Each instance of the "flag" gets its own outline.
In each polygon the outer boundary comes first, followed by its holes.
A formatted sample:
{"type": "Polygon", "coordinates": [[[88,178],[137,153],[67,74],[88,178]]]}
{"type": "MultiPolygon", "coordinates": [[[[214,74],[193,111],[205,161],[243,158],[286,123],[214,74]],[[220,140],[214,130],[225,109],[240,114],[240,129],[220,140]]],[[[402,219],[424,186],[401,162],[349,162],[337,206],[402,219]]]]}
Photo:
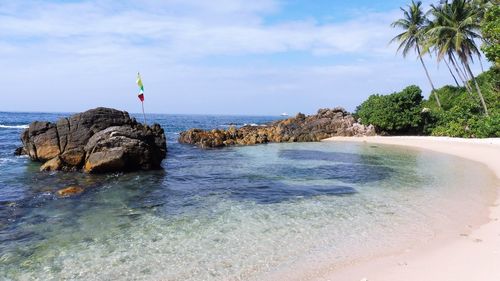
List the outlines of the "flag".
{"type": "Polygon", "coordinates": [[[137,75],[137,79],[136,82],[140,90],[138,96],[138,97],[142,103],[144,100],[144,88],[141,77],[140,78],[140,74],[138,71],[137,75]]]}

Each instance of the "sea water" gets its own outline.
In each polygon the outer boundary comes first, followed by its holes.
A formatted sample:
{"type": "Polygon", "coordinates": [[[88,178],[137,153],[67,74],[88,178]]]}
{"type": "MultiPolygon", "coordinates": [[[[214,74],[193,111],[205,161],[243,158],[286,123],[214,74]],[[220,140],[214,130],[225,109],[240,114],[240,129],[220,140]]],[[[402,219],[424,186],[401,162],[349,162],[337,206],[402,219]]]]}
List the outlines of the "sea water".
{"type": "Polygon", "coordinates": [[[31,162],[28,158],[12,156],[14,149],[20,145],[19,135],[29,122],[36,120],[54,121],[69,114],[17,113],[0,113],[0,280],[60,280],[64,279],[99,280],[261,280],[280,272],[301,268],[341,266],[358,260],[417,246],[434,239],[441,233],[451,231],[457,236],[478,222],[495,196],[493,175],[484,167],[476,163],[438,153],[378,145],[330,142],[273,144],[205,150],[177,143],[178,132],[190,128],[223,128],[229,125],[262,124],[277,119],[276,117],[179,115],[148,115],[148,120],[158,122],[165,128],[168,140],[168,155],[160,171],[90,175],[80,173],[38,172],[40,164],[31,162]],[[86,190],[82,195],[66,198],[58,198],[55,191],[70,185],[84,186],[86,190]]]}

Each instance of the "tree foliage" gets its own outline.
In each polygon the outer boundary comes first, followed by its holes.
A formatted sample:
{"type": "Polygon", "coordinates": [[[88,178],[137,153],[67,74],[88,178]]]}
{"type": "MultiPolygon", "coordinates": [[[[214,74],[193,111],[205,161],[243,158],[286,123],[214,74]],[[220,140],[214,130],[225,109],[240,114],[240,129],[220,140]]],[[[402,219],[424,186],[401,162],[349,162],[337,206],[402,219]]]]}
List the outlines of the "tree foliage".
{"type": "Polygon", "coordinates": [[[454,58],[455,54],[458,58],[463,68],[466,77],[473,82],[485,114],[488,115],[488,107],[485,101],[481,90],[470,68],[470,64],[474,62],[474,57],[480,58],[481,54],[476,44],[476,39],[481,39],[479,19],[481,12],[470,0],[454,0],[450,3],[446,1],[437,6],[431,5],[431,12],[435,18],[430,23],[427,32],[426,50],[432,49],[436,50],[438,62],[447,56],[450,60],[456,62],[454,58]]]}
{"type": "Polygon", "coordinates": [[[380,94],[371,95],[367,100],[357,107],[356,114],[361,120],[362,124],[371,124],[375,126],[377,130],[392,134],[399,134],[418,133],[422,122],[421,109],[421,105],[423,98],[421,89],[417,86],[411,85],[399,92],[393,93],[389,95],[378,95],[380,94]]]}
{"type": "Polygon", "coordinates": [[[426,24],[427,20],[424,13],[422,9],[422,3],[419,1],[416,2],[412,1],[410,5],[406,8],[399,8],[403,13],[403,17],[397,20],[391,24],[392,27],[401,29],[404,31],[392,38],[391,42],[398,42],[399,44],[397,51],[402,51],[403,56],[406,57],[410,51],[417,51],[419,46],[422,44],[423,38],[422,39],[423,32],[422,32],[426,24]]]}
{"type": "Polygon", "coordinates": [[[500,3],[496,3],[498,4],[493,6],[487,10],[481,23],[481,31],[483,36],[484,42],[483,46],[481,48],[488,60],[495,64],[497,68],[500,68],[500,3]]]}

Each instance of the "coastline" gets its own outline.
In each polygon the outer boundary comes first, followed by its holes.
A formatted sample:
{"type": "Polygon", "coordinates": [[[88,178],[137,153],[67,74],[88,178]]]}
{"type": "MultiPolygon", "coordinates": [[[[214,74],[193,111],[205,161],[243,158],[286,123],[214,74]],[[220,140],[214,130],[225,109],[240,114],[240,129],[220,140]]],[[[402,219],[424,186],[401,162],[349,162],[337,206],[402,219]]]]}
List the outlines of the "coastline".
{"type": "MultiPolygon", "coordinates": [[[[500,268],[497,264],[500,260],[500,193],[497,192],[494,205],[489,207],[489,221],[478,228],[472,230],[468,236],[458,236],[442,243],[438,244],[429,243],[417,249],[413,249],[403,253],[374,259],[362,262],[344,268],[328,270],[315,276],[313,280],[365,280],[369,281],[414,280],[464,281],[469,280],[500,280],[500,268]]],[[[462,139],[443,137],[384,137],[376,136],[374,137],[332,137],[323,141],[352,142],[364,142],[369,143],[412,147],[418,149],[424,149],[449,154],[484,164],[497,176],[497,190],[500,186],[500,138],[488,139],[462,139]]]]}

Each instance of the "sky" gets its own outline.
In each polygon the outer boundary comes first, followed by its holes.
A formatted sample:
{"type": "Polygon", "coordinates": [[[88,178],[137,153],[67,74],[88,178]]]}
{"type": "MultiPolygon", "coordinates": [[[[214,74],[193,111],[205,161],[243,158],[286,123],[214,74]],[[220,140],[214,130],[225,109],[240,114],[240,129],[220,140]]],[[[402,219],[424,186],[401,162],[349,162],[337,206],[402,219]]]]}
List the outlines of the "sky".
{"type": "MultiPolygon", "coordinates": [[[[397,46],[388,42],[399,32],[390,27],[390,23],[402,16],[399,7],[406,5],[408,1],[386,0],[382,1],[362,0],[251,0],[124,0],[120,1],[104,0],[26,0],[20,1],[0,0],[0,75],[3,88],[0,111],[77,112],[100,106],[111,107],[132,112],[140,112],[141,108],[137,95],[136,75],[140,70],[145,89],[145,110],[151,113],[198,114],[277,115],[283,112],[293,114],[300,112],[311,114],[320,108],[341,106],[351,111],[371,94],[388,94],[412,84],[420,86],[425,97],[429,95],[430,88],[420,63],[413,54],[405,58],[396,53],[397,46]]],[[[425,59],[436,86],[454,83],[445,65],[438,65],[430,58],[425,59]]],[[[473,72],[480,73],[479,65],[474,65],[473,72]]]]}

